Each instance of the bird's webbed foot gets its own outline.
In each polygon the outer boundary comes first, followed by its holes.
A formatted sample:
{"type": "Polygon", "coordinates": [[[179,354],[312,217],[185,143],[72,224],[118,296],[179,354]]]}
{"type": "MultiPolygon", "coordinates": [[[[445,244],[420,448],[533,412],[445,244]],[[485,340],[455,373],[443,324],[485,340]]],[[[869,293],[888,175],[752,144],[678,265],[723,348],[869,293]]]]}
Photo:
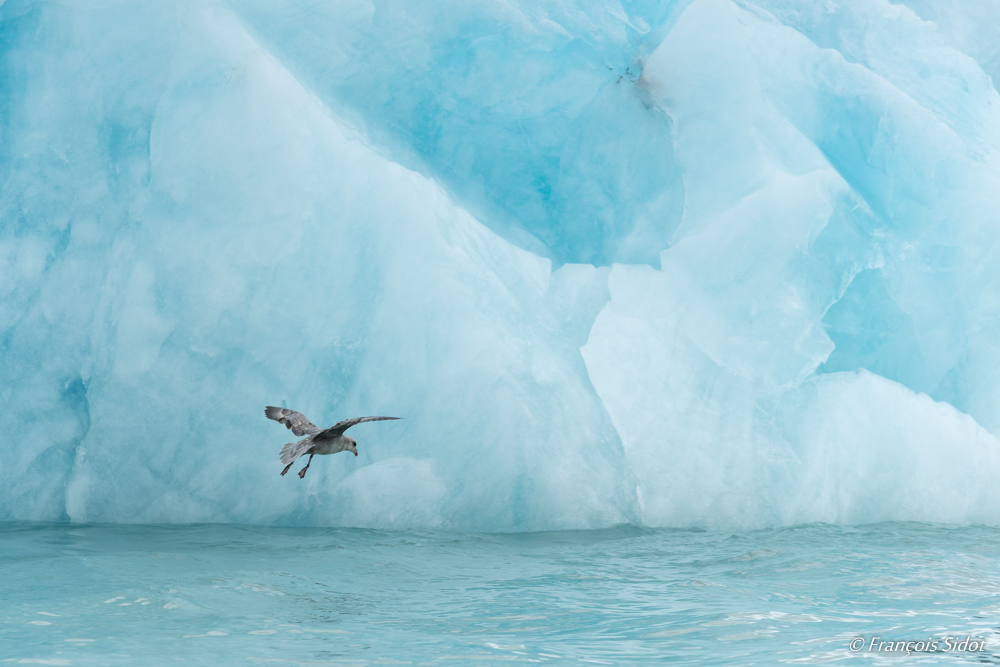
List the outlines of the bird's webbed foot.
{"type": "Polygon", "coordinates": [[[312,459],[315,453],[312,454],[311,453],[306,465],[298,474],[300,479],[304,479],[306,472],[311,464],[312,459]]]}

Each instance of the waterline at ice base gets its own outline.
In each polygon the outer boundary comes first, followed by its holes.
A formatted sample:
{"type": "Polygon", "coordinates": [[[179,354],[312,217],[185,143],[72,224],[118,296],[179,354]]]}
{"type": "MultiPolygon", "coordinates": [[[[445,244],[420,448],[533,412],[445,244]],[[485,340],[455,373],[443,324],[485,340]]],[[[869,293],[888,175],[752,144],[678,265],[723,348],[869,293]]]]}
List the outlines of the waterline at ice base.
{"type": "Polygon", "coordinates": [[[5,0],[0,12],[0,521],[103,523],[207,523],[502,532],[637,527],[745,530],[823,523],[856,525],[892,521],[1000,525],[1000,115],[997,1],[746,0],[412,1],[404,0],[165,2],[5,0]],[[300,410],[321,427],[364,414],[406,417],[357,428],[358,454],[320,457],[303,480],[281,473],[278,450],[292,436],[261,414],[266,404],[300,410]]]}

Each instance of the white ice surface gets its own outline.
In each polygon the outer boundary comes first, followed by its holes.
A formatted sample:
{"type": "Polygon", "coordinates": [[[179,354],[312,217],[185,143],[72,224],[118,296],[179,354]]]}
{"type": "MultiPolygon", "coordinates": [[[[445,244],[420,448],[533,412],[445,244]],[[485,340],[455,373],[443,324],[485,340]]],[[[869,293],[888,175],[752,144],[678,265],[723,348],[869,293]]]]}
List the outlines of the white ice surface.
{"type": "Polygon", "coordinates": [[[995,13],[996,3],[892,4],[880,0],[628,2],[301,2],[212,1],[60,3],[9,0],[0,4],[0,366],[0,520],[212,522],[513,530],[601,527],[618,523],[743,528],[821,521],[852,523],[891,520],[999,523],[1000,319],[997,208],[1000,113],[994,44],[977,25],[995,13]],[[299,409],[320,425],[368,413],[406,417],[354,428],[360,455],[317,458],[304,481],[278,475],[277,450],[292,436],[262,415],[268,403],[299,409]]]}

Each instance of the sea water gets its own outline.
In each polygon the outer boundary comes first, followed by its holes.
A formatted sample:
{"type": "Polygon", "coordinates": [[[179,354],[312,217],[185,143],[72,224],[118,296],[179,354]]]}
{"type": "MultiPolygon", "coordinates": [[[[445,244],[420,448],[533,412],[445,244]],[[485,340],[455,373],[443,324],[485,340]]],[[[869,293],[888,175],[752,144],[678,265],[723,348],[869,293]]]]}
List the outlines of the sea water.
{"type": "Polygon", "coordinates": [[[429,665],[562,664],[633,665],[660,664],[1000,664],[1000,529],[900,522],[856,527],[814,525],[746,532],[649,529],[626,526],[594,531],[501,534],[201,525],[122,526],[54,524],[4,524],[0,529],[0,660],[7,664],[94,665],[239,664],[338,665],[399,664],[429,665]],[[924,650],[907,653],[903,641],[924,642],[924,650]]]}

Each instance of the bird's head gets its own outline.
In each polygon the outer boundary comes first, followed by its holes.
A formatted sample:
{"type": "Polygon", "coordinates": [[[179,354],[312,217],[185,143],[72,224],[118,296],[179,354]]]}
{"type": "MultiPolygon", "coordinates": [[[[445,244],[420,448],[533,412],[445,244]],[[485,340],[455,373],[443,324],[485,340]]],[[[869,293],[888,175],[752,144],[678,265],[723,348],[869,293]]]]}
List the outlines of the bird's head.
{"type": "Polygon", "coordinates": [[[347,449],[353,453],[357,458],[358,454],[356,446],[356,442],[353,438],[347,437],[348,445],[347,449]]]}

